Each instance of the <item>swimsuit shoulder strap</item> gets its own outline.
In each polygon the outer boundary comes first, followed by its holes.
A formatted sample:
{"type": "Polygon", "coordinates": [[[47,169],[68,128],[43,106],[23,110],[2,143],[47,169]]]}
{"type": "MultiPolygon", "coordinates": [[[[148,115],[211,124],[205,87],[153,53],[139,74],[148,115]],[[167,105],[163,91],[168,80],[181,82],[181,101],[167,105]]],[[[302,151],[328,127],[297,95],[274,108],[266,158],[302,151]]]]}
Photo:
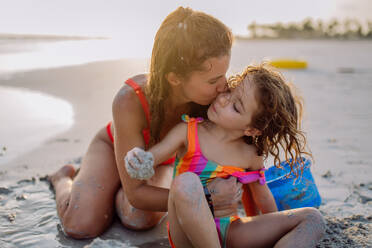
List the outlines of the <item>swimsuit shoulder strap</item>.
{"type": "Polygon", "coordinates": [[[144,112],[146,117],[147,124],[147,128],[143,129],[142,131],[146,147],[148,147],[150,140],[150,123],[151,119],[150,114],[148,103],[145,96],[142,91],[141,87],[132,79],[129,79],[125,81],[126,84],[133,88],[138,97],[140,101],[144,112]]]}
{"type": "Polygon", "coordinates": [[[196,118],[191,118],[187,115],[185,114],[183,115],[182,116],[182,120],[187,123],[188,127],[187,135],[188,145],[188,149],[187,153],[191,153],[193,154],[197,153],[201,153],[198,136],[198,123],[203,121],[203,118],[200,117],[196,118]]]}
{"type": "Polygon", "coordinates": [[[147,100],[145,96],[142,91],[141,87],[132,79],[128,79],[125,83],[133,88],[139,99],[141,103],[143,110],[144,110],[147,122],[147,128],[150,128],[150,120],[151,120],[149,108],[147,100]]]}

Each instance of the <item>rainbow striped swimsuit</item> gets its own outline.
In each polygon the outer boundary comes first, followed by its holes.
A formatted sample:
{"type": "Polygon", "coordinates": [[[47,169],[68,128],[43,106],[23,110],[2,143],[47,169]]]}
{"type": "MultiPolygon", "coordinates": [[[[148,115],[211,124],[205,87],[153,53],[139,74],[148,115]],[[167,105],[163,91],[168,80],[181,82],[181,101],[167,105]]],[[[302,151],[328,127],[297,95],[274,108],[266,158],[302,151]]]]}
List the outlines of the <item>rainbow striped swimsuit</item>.
{"type": "MultiPolygon", "coordinates": [[[[182,120],[188,123],[188,130],[187,134],[188,146],[186,154],[181,158],[176,158],[173,174],[173,178],[185,172],[192,172],[198,175],[203,186],[206,186],[212,179],[219,177],[226,178],[232,176],[236,177],[242,184],[246,184],[257,181],[261,184],[266,184],[264,170],[264,168],[256,171],[245,171],[245,169],[238,167],[220,165],[208,159],[203,155],[199,145],[198,134],[198,123],[204,120],[201,118],[191,118],[187,115],[183,115],[182,120]]],[[[221,247],[225,247],[226,234],[230,223],[238,219],[238,216],[229,216],[231,217],[215,218],[215,220],[217,231],[220,239],[221,247]]]]}

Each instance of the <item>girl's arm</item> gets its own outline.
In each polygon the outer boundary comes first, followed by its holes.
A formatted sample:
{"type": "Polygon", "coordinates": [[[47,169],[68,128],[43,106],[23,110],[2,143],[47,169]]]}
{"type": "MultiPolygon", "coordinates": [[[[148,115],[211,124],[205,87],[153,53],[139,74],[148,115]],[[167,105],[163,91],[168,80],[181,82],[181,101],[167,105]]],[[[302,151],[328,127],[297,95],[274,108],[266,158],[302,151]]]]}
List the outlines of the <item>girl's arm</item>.
{"type": "Polygon", "coordinates": [[[249,187],[251,191],[253,199],[257,207],[261,212],[263,214],[269,213],[271,212],[275,212],[278,210],[273,196],[270,190],[267,185],[267,184],[262,185],[258,182],[254,182],[249,184],[249,187]]]}
{"type": "Polygon", "coordinates": [[[147,180],[151,178],[155,174],[154,168],[174,154],[180,147],[180,146],[185,144],[186,140],[187,130],[187,124],[183,123],[180,123],[171,130],[169,132],[163,140],[157,144],[147,151],[140,148],[136,147],[129,151],[125,157],[125,166],[128,174],[133,178],[143,180],[147,180]]]}
{"type": "MultiPolygon", "coordinates": [[[[277,211],[277,207],[273,196],[270,190],[267,185],[268,184],[261,185],[258,181],[248,184],[252,195],[253,200],[255,203],[256,207],[260,210],[262,214],[264,214],[277,211]]],[[[254,170],[258,170],[264,167],[263,160],[262,156],[255,156],[253,159],[253,163],[254,165],[252,169],[254,170]]]]}
{"type": "Polygon", "coordinates": [[[148,151],[152,153],[154,157],[154,166],[156,166],[160,164],[170,158],[182,145],[186,145],[187,131],[187,124],[185,123],[178,123],[174,128],[170,130],[166,136],[164,137],[162,141],[158,143],[149,149],[148,151]]]}

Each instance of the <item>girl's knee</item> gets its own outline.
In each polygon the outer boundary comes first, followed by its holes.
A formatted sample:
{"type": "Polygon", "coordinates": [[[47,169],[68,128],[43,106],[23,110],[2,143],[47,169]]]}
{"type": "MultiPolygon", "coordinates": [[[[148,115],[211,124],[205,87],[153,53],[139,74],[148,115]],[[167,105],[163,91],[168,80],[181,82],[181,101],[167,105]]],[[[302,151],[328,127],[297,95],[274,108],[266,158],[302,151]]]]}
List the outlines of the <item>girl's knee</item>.
{"type": "Polygon", "coordinates": [[[172,198],[176,198],[182,200],[188,201],[196,199],[198,199],[201,197],[199,196],[203,194],[203,188],[199,178],[196,174],[190,172],[186,172],[176,177],[173,181],[170,190],[170,197],[172,198]]]}
{"type": "Polygon", "coordinates": [[[319,235],[323,235],[325,231],[326,227],[326,224],[323,216],[318,209],[316,209],[312,207],[307,207],[303,209],[303,213],[304,221],[308,223],[308,225],[311,225],[313,229],[313,231],[319,234],[319,235]]]}
{"type": "Polygon", "coordinates": [[[318,209],[311,207],[306,207],[302,209],[303,211],[303,215],[305,218],[306,219],[313,219],[315,221],[320,222],[324,222],[324,219],[322,215],[318,209]]]}

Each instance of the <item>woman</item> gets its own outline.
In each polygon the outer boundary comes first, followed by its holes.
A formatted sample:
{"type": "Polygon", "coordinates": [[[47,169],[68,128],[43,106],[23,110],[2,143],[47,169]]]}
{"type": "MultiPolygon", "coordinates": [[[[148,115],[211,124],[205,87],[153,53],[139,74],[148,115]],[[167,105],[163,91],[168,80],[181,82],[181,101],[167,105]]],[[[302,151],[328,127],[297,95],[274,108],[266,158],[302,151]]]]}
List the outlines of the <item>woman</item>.
{"type": "MultiPolygon", "coordinates": [[[[179,122],[181,114],[187,113],[191,115],[206,116],[206,106],[216,98],[217,94],[226,90],[226,80],[225,75],[229,65],[232,40],[232,33],[224,24],[207,14],[180,7],[166,17],[156,35],[153,48],[149,75],[138,75],[128,80],[117,94],[113,102],[113,123],[100,130],[91,143],[82,161],[80,172],[75,176],[75,168],[71,165],[66,165],[49,177],[56,192],[57,211],[66,234],[74,238],[91,238],[99,235],[108,228],[116,211],[123,225],[134,230],[143,230],[155,226],[167,210],[168,199],[172,168],[168,166],[159,166],[154,177],[146,181],[131,179],[124,168],[124,158],[127,152],[134,147],[148,148],[162,139],[169,130],[179,122]]],[[[212,193],[212,199],[216,215],[228,215],[235,212],[241,185],[232,178],[222,182],[217,179],[208,186],[212,193]]],[[[214,227],[205,224],[206,230],[214,227]]],[[[172,164],[171,158],[166,164],[172,164]]]]}

